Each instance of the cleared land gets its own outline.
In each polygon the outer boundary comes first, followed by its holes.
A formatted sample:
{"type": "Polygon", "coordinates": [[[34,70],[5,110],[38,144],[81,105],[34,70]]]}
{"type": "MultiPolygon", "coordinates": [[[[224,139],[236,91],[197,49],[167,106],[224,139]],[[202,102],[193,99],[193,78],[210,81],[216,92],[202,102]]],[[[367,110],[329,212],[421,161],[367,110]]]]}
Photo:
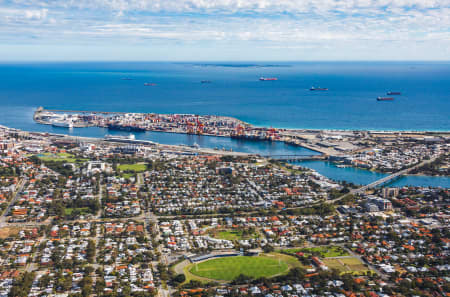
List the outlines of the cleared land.
{"type": "Polygon", "coordinates": [[[195,279],[205,281],[209,280],[230,281],[234,279],[241,274],[254,278],[265,277],[270,277],[288,272],[290,268],[302,266],[296,258],[286,255],[275,253],[270,253],[255,257],[243,256],[219,258],[213,259],[199,263],[191,264],[184,269],[187,279],[195,279]]]}
{"type": "Polygon", "coordinates": [[[336,269],[340,271],[341,272],[346,273],[361,274],[371,270],[365,266],[359,259],[351,257],[352,258],[330,259],[323,259],[324,264],[327,266],[331,269],[336,269]]]}

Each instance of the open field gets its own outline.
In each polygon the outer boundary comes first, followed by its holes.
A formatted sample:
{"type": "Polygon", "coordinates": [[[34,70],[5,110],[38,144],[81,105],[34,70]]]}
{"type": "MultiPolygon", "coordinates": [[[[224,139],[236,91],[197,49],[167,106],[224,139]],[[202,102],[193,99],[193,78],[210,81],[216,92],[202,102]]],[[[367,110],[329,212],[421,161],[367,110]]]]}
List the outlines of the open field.
{"type": "Polygon", "coordinates": [[[90,208],[86,207],[81,207],[83,208],[65,208],[65,215],[71,215],[74,210],[78,210],[80,213],[82,215],[91,213],[91,212],[90,208]]]}
{"type": "Polygon", "coordinates": [[[82,161],[86,161],[82,159],[76,159],[74,155],[67,153],[58,153],[54,154],[50,153],[44,153],[42,154],[38,154],[37,157],[41,160],[45,162],[60,162],[71,163],[75,163],[78,161],[76,160],[82,161]]]}
{"type": "Polygon", "coordinates": [[[121,164],[117,166],[118,170],[123,171],[132,171],[137,173],[138,172],[144,172],[146,169],[146,165],[144,164],[121,164]]]}
{"type": "Polygon", "coordinates": [[[320,247],[304,248],[298,248],[288,249],[282,250],[285,252],[289,254],[294,254],[298,252],[303,252],[306,256],[314,254],[318,254],[320,258],[336,257],[349,256],[349,253],[342,248],[338,246],[318,246],[320,247]]]}
{"type": "Polygon", "coordinates": [[[301,264],[296,258],[286,255],[275,253],[270,253],[255,257],[244,256],[217,258],[186,266],[184,270],[186,276],[186,280],[196,279],[202,281],[212,280],[227,281],[231,281],[241,274],[254,278],[265,277],[272,277],[281,274],[287,273],[291,268],[301,266],[301,264]]]}
{"type": "Polygon", "coordinates": [[[244,236],[243,230],[222,230],[218,231],[213,231],[212,234],[214,238],[229,240],[231,241],[252,238],[257,238],[259,234],[255,233],[251,234],[245,234],[244,236]]]}
{"type": "Polygon", "coordinates": [[[2,239],[6,238],[10,236],[14,236],[18,234],[20,230],[23,230],[19,227],[2,227],[4,228],[0,228],[0,239],[2,239]]]}
{"type": "Polygon", "coordinates": [[[352,257],[351,258],[331,259],[323,259],[324,264],[330,268],[331,269],[336,269],[344,273],[349,273],[360,274],[370,270],[370,269],[365,266],[359,259],[352,257]]]}

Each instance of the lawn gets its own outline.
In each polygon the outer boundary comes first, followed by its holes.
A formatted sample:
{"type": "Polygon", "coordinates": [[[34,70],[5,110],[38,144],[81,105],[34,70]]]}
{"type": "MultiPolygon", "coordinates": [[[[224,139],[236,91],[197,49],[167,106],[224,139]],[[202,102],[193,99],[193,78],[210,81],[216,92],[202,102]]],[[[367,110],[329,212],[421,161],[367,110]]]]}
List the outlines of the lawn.
{"type": "Polygon", "coordinates": [[[57,162],[76,163],[77,161],[78,160],[85,161],[85,159],[76,159],[74,155],[67,153],[58,153],[54,154],[50,153],[44,153],[42,154],[38,154],[37,157],[41,160],[45,162],[52,162],[50,161],[57,162]]]}
{"type": "Polygon", "coordinates": [[[130,178],[134,176],[135,176],[136,173],[140,173],[145,171],[147,168],[145,164],[141,164],[137,163],[138,164],[121,164],[117,166],[117,168],[123,178],[130,178]]]}
{"type": "Polygon", "coordinates": [[[90,208],[86,207],[81,207],[83,208],[65,208],[65,215],[69,215],[68,216],[72,214],[72,213],[75,209],[79,210],[81,215],[86,214],[92,213],[91,212],[90,208]]]}
{"type": "Polygon", "coordinates": [[[265,277],[269,277],[285,273],[289,270],[289,264],[281,258],[274,256],[273,257],[267,256],[249,257],[251,256],[238,256],[232,257],[217,258],[194,264],[189,267],[188,271],[194,275],[210,279],[231,281],[241,274],[254,278],[265,277]]]}
{"type": "Polygon", "coordinates": [[[254,233],[254,234],[243,235],[243,231],[241,230],[222,230],[215,232],[213,230],[213,237],[220,239],[230,240],[231,241],[258,237],[258,234],[254,233]]]}
{"type": "Polygon", "coordinates": [[[285,252],[289,254],[294,254],[298,252],[302,252],[307,255],[310,255],[314,253],[319,254],[320,258],[334,257],[349,256],[349,253],[342,248],[338,246],[318,246],[320,247],[304,248],[300,248],[288,249],[282,250],[285,252]]]}

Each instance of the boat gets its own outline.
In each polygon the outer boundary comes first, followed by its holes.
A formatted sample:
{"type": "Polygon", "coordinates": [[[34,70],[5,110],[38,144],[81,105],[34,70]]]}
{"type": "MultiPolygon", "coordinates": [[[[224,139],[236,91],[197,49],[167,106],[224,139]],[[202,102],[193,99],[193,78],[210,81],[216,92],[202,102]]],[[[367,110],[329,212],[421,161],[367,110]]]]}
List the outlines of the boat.
{"type": "Polygon", "coordinates": [[[124,78],[121,78],[121,80],[133,80],[133,78],[126,77],[122,77],[124,78]]]}
{"type": "Polygon", "coordinates": [[[73,123],[70,121],[53,120],[52,122],[51,120],[51,125],[55,127],[69,128],[73,128],[73,123]]]}
{"type": "Polygon", "coordinates": [[[377,101],[392,101],[395,99],[392,97],[377,97],[377,101]]]}
{"type": "Polygon", "coordinates": [[[310,91],[328,91],[328,88],[314,87],[314,86],[310,88],[310,91]]]}
{"type": "Polygon", "coordinates": [[[211,83],[211,81],[209,80],[201,80],[201,82],[202,84],[207,83],[211,83]]]}
{"type": "Polygon", "coordinates": [[[155,86],[158,84],[154,83],[144,83],[144,86],[155,86]]]}
{"type": "Polygon", "coordinates": [[[401,95],[401,92],[394,91],[391,91],[387,92],[387,95],[401,95]]]}
{"type": "Polygon", "coordinates": [[[260,77],[259,80],[262,81],[275,81],[279,79],[275,77],[266,77],[268,78],[264,77],[260,77]]]}

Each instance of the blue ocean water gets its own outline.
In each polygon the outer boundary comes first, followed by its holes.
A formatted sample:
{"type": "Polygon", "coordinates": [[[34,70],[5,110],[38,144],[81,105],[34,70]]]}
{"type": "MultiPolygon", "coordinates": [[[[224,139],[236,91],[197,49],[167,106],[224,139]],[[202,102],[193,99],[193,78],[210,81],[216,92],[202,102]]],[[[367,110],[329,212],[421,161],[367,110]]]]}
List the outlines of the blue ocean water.
{"type": "Polygon", "coordinates": [[[40,106],[48,108],[166,113],[216,114],[233,116],[256,125],[286,128],[409,130],[450,130],[450,62],[314,62],[292,63],[218,63],[214,64],[184,63],[88,63],[0,64],[0,101],[1,105],[0,124],[10,125],[29,130],[38,128],[30,121],[16,120],[17,112],[30,114],[33,108],[40,106]],[[391,102],[377,102],[376,97],[385,95],[387,91],[401,91],[402,95],[391,102]],[[309,92],[311,85],[330,88],[325,92],[309,92]],[[259,82],[259,76],[278,77],[278,81],[259,82]],[[157,83],[155,87],[143,87],[145,82],[157,83]],[[211,84],[201,84],[200,80],[211,80],[211,84]],[[134,80],[120,80],[126,77],[134,80]]]}
{"type": "MultiPolygon", "coordinates": [[[[34,110],[40,106],[51,109],[87,110],[133,112],[212,114],[232,116],[258,126],[271,126],[281,128],[342,129],[388,130],[423,130],[450,131],[450,62],[306,62],[284,63],[158,63],[144,62],[104,63],[54,63],[0,64],[0,124],[29,131],[38,131],[94,137],[102,137],[106,134],[127,134],[122,132],[96,128],[84,128],[66,129],[37,124],[32,119],[34,110]],[[386,91],[399,91],[403,93],[391,102],[377,102],[376,97],[386,95],[386,91]],[[278,81],[259,81],[259,76],[278,77],[278,81]],[[312,86],[329,88],[326,92],[308,90],[312,86]],[[145,82],[158,84],[145,88],[145,82]],[[201,84],[200,80],[208,80],[212,83],[201,84]]],[[[136,139],[145,139],[166,144],[197,144],[206,147],[262,154],[316,154],[309,150],[280,143],[244,141],[225,138],[166,133],[146,132],[136,134],[136,139]]],[[[367,171],[335,168],[324,162],[311,162],[306,165],[335,180],[346,180],[361,184],[366,184],[379,177],[367,171]]],[[[448,186],[450,178],[404,177],[397,184],[448,186]]]]}

